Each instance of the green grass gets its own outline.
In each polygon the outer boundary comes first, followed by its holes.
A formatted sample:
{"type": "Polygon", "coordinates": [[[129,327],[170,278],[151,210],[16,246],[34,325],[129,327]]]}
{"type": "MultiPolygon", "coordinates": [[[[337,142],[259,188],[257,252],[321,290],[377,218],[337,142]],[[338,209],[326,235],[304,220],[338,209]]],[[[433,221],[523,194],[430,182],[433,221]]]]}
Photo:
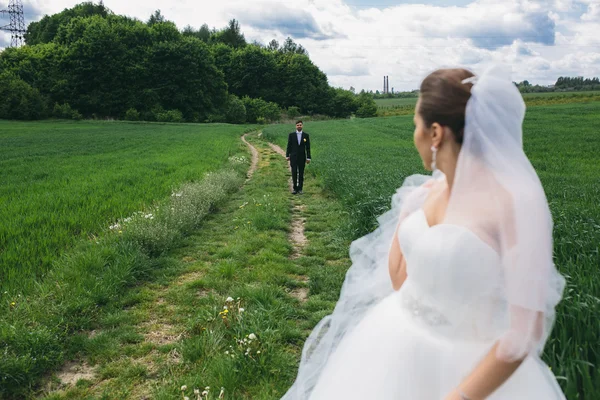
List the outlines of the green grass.
{"type": "Polygon", "coordinates": [[[562,97],[573,98],[578,97],[595,96],[600,95],[600,91],[575,91],[573,92],[554,92],[532,93],[524,93],[523,96],[526,99],[544,97],[562,97]]]}
{"type": "Polygon", "coordinates": [[[379,109],[380,108],[387,108],[399,106],[414,106],[417,101],[417,97],[410,97],[408,98],[392,98],[376,99],[375,101],[379,109]]]}
{"type": "MultiPolygon", "coordinates": [[[[546,191],[555,222],[555,261],[558,269],[567,276],[568,284],[564,298],[557,310],[557,321],[544,356],[555,374],[561,378],[560,382],[569,399],[600,399],[600,326],[600,256],[600,208],[597,203],[600,196],[600,136],[597,131],[600,124],[600,102],[535,107],[528,110],[524,126],[524,149],[538,173],[546,191]]],[[[312,172],[324,182],[325,188],[340,198],[352,220],[352,236],[356,238],[371,230],[376,224],[375,218],[389,208],[391,196],[407,175],[425,172],[412,140],[413,132],[412,116],[357,120],[305,123],[305,130],[311,134],[312,172]]],[[[264,130],[265,136],[284,146],[289,126],[273,126],[264,130]]]]}
{"type": "Polygon", "coordinates": [[[220,169],[238,148],[240,135],[247,127],[226,125],[138,124],[114,122],[16,122],[0,121],[0,221],[0,293],[28,293],[35,279],[43,276],[62,253],[83,239],[88,239],[105,231],[116,219],[151,206],[154,201],[168,197],[173,189],[183,182],[197,181],[205,172],[220,169]]]}
{"type": "MultiPolygon", "coordinates": [[[[555,104],[561,104],[584,103],[600,101],[600,91],[581,91],[577,92],[558,92],[536,93],[523,93],[523,99],[528,107],[545,106],[555,104]]],[[[403,98],[381,99],[374,100],[378,107],[378,116],[389,117],[389,116],[410,115],[414,113],[414,109],[417,101],[417,97],[412,98],[403,98]]]]}
{"type": "MultiPolygon", "coordinates": [[[[238,190],[243,181],[243,173],[247,165],[233,162],[229,168],[208,174],[197,183],[187,183],[178,188],[178,193],[147,214],[136,215],[127,221],[120,221],[119,231],[108,232],[92,241],[83,241],[60,257],[44,279],[36,282],[35,289],[26,296],[17,295],[8,301],[0,303],[0,341],[2,348],[0,355],[0,398],[22,399],[34,392],[44,375],[58,367],[66,360],[88,354],[92,359],[100,351],[119,357],[124,357],[147,353],[149,349],[141,335],[124,325],[123,310],[139,300],[135,286],[164,274],[170,263],[164,254],[181,244],[182,240],[201,225],[204,219],[208,215],[231,194],[238,190]],[[98,326],[106,326],[114,328],[106,334],[92,337],[86,333],[98,326]],[[114,346],[121,342],[127,346],[120,350],[114,346]]],[[[132,369],[118,367],[102,369],[101,375],[105,380],[119,375],[129,379],[147,374],[139,365],[132,369]]],[[[123,394],[115,394],[119,399],[123,394]]]]}

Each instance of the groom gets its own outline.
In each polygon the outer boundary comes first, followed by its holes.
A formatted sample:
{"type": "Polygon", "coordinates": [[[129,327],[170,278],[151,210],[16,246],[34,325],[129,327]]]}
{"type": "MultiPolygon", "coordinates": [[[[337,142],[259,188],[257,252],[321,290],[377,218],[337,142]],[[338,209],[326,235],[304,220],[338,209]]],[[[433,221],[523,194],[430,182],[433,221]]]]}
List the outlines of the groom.
{"type": "Polygon", "coordinates": [[[293,190],[292,194],[302,194],[303,183],[304,179],[304,172],[305,164],[309,164],[311,160],[310,149],[310,142],[309,135],[302,130],[303,124],[301,120],[296,122],[296,131],[289,134],[286,153],[286,158],[290,163],[292,172],[293,184],[293,190]]]}

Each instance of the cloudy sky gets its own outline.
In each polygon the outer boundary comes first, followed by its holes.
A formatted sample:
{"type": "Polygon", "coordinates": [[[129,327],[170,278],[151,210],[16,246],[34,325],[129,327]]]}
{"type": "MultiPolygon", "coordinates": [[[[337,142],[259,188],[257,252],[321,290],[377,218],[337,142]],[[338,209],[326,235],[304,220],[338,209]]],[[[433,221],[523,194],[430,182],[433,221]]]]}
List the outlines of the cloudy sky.
{"type": "MultiPolygon", "coordinates": [[[[247,39],[267,43],[274,38],[281,42],[289,35],[308,50],[313,61],[327,74],[332,85],[348,88],[382,90],[384,75],[388,75],[390,84],[396,90],[411,90],[417,88],[421,79],[434,68],[450,66],[464,66],[477,72],[491,62],[503,62],[512,65],[514,81],[526,79],[533,83],[553,84],[558,76],[600,76],[600,0],[314,0],[126,0],[104,0],[105,5],[115,12],[146,20],[156,8],[181,28],[187,25],[199,27],[205,22],[211,27],[224,27],[230,18],[238,19],[247,39]]],[[[24,0],[27,21],[33,21],[79,3],[71,0],[24,0]]],[[[10,37],[0,35],[0,48],[8,44],[10,37]]],[[[0,8],[6,8],[7,0],[0,0],[0,8]]],[[[9,23],[5,17],[0,24],[9,23]]]]}

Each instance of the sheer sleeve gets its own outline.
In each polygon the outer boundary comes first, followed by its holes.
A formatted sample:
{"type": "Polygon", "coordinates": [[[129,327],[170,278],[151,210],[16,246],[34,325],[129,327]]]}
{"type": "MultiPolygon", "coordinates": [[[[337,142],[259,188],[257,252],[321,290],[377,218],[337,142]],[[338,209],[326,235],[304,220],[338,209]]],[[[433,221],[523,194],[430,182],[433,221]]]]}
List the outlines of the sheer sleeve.
{"type": "Polygon", "coordinates": [[[522,359],[532,352],[541,353],[554,323],[556,305],[561,299],[564,286],[564,278],[556,271],[553,261],[552,221],[544,195],[524,187],[517,202],[513,200],[507,210],[503,226],[502,261],[504,271],[506,298],[508,305],[509,329],[500,339],[497,349],[497,358],[509,362],[522,359]]]}

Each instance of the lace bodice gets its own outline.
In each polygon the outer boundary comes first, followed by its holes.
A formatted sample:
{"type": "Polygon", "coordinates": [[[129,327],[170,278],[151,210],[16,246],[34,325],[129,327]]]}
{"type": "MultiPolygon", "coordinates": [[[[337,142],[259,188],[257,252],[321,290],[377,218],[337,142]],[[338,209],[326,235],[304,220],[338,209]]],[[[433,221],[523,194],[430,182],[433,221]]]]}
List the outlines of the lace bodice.
{"type": "Polygon", "coordinates": [[[417,319],[441,333],[452,336],[459,335],[470,338],[490,339],[502,333],[508,327],[507,308],[504,293],[502,269],[498,253],[466,227],[448,224],[441,224],[429,227],[424,211],[420,208],[404,220],[399,231],[398,237],[402,251],[407,262],[407,279],[398,293],[404,307],[410,311],[417,319]]]}

